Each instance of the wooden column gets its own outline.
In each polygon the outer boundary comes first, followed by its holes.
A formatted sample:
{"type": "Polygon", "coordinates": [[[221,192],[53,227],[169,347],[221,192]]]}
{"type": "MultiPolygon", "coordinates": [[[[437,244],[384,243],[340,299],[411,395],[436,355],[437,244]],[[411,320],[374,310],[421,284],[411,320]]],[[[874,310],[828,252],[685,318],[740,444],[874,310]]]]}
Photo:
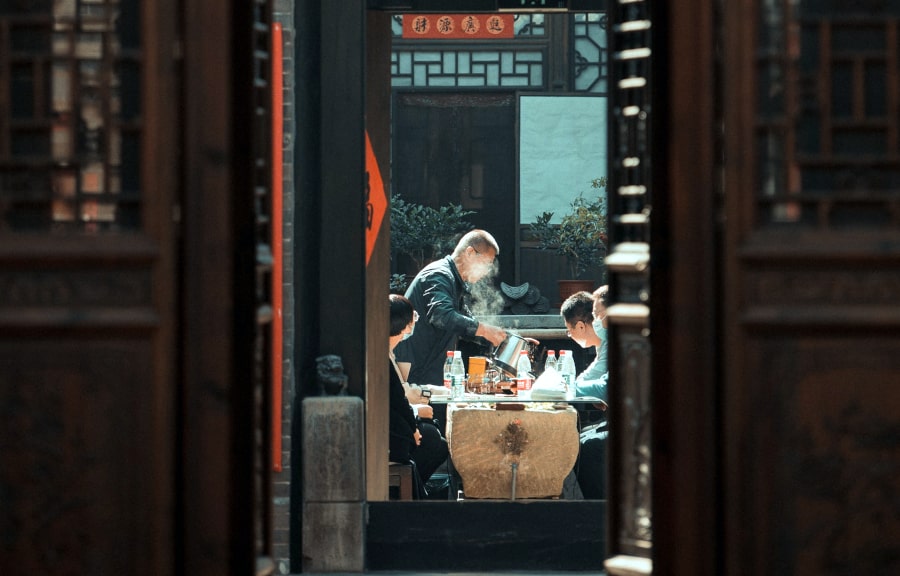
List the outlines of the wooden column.
{"type": "MultiPolygon", "coordinates": [[[[389,309],[387,304],[390,264],[389,196],[390,192],[390,113],[391,95],[390,78],[391,28],[390,14],[379,11],[368,11],[366,26],[366,127],[383,189],[376,189],[376,173],[368,174],[369,202],[375,212],[383,205],[384,213],[379,226],[376,212],[372,226],[379,229],[370,231],[377,236],[366,267],[366,362],[367,368],[366,403],[367,483],[369,500],[388,499],[388,419],[389,409],[387,344],[389,335],[389,309]],[[379,203],[378,194],[383,194],[384,204],[379,203]]],[[[368,166],[370,173],[376,167],[368,166]]]]}
{"type": "MultiPolygon", "coordinates": [[[[348,379],[348,395],[365,397],[367,362],[366,324],[367,320],[365,157],[365,3],[360,0],[351,2],[310,1],[296,4],[296,112],[297,116],[295,230],[295,338],[296,395],[294,413],[298,413],[304,398],[318,394],[315,377],[316,357],[327,354],[339,355],[348,379]]],[[[306,445],[299,421],[295,421],[293,430],[292,527],[292,570],[300,570],[304,563],[302,533],[307,532],[303,480],[302,446],[306,445]]],[[[343,511],[345,521],[360,531],[365,530],[362,495],[355,508],[355,521],[343,511]]],[[[346,511],[347,502],[318,504],[346,511]]]]}

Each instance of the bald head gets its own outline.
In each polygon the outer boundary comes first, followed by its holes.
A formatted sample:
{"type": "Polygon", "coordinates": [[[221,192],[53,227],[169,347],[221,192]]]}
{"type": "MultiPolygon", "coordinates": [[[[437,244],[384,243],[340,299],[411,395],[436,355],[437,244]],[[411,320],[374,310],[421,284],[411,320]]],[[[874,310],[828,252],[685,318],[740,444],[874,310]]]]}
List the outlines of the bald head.
{"type": "Polygon", "coordinates": [[[499,246],[494,237],[487,231],[478,229],[474,229],[465,234],[459,241],[452,255],[454,259],[458,257],[464,253],[468,247],[472,247],[476,252],[483,253],[489,250],[493,250],[494,257],[498,256],[500,251],[499,246]]]}
{"type": "Polygon", "coordinates": [[[499,246],[491,234],[483,230],[476,229],[465,234],[458,243],[452,255],[455,264],[460,275],[466,282],[474,283],[495,273],[495,260],[499,252],[499,246]]]}

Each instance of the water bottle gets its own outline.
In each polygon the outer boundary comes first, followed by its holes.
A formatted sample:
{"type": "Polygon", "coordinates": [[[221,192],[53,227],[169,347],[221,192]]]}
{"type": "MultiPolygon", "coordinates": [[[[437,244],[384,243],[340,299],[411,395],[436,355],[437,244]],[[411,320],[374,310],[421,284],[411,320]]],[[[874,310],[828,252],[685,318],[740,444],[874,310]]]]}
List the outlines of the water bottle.
{"type": "Polygon", "coordinates": [[[544,365],[544,372],[550,368],[557,369],[557,362],[554,350],[548,350],[544,365]]]}
{"type": "Polygon", "coordinates": [[[575,397],[575,375],[576,371],[575,367],[573,353],[569,350],[561,350],[559,354],[558,366],[557,370],[562,377],[565,385],[567,398],[575,397]]]}
{"type": "Polygon", "coordinates": [[[443,386],[449,389],[452,388],[452,370],[451,370],[453,361],[454,351],[451,350],[446,352],[446,357],[443,370],[443,386]]]}
{"type": "Polygon", "coordinates": [[[529,393],[531,389],[533,381],[533,376],[531,372],[531,364],[527,350],[521,350],[516,364],[517,372],[516,381],[517,395],[524,391],[529,393]]]}
{"type": "Polygon", "coordinates": [[[465,381],[466,377],[465,368],[460,350],[453,351],[450,377],[451,379],[451,397],[454,399],[462,399],[465,391],[465,381]]]}

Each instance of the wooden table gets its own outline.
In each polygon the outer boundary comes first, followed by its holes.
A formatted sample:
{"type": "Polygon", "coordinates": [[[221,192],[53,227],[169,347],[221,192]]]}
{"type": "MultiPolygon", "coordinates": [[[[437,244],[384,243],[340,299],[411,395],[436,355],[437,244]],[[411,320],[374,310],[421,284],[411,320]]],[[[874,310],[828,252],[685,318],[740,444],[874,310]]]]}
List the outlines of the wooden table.
{"type": "Polygon", "coordinates": [[[448,440],[452,463],[462,479],[466,498],[492,499],[541,498],[558,497],[562,491],[564,480],[574,467],[579,452],[579,441],[576,410],[567,403],[533,402],[516,402],[513,398],[499,399],[481,400],[471,399],[467,402],[448,402],[446,435],[448,440]]]}

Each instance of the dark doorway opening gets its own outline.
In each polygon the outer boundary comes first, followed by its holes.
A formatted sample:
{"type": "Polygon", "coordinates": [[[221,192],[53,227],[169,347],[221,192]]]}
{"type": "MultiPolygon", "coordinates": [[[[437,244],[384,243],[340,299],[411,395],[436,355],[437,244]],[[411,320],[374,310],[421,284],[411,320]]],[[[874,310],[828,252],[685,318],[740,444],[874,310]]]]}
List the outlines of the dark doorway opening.
{"type": "MultiPolygon", "coordinates": [[[[499,280],[515,284],[516,216],[516,99],[514,93],[419,93],[397,93],[394,101],[393,120],[392,183],[394,191],[408,201],[436,208],[448,204],[456,204],[475,212],[469,219],[475,227],[490,230],[501,247],[499,280]]],[[[410,271],[397,268],[394,272],[402,273],[410,271]]],[[[402,261],[394,266],[405,266],[402,261]]]]}

